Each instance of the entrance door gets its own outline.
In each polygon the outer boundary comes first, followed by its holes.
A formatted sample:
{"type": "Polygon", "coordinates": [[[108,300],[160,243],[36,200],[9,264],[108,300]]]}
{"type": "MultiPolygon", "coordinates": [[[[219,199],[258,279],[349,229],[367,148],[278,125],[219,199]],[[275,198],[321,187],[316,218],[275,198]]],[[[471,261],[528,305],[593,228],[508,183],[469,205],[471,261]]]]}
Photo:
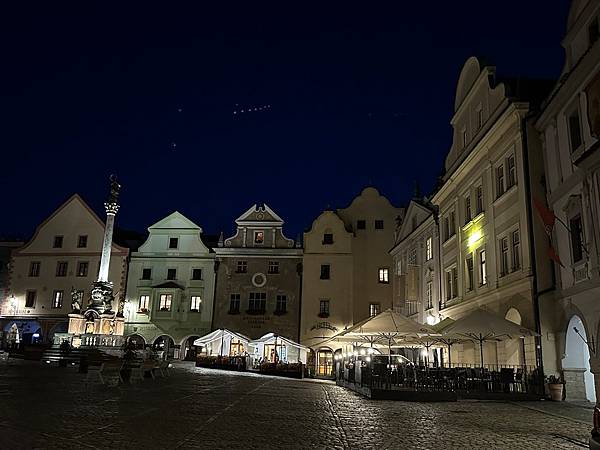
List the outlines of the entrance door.
{"type": "Polygon", "coordinates": [[[331,350],[319,350],[317,356],[318,359],[317,364],[317,376],[330,377],[333,375],[333,354],[331,350]]]}

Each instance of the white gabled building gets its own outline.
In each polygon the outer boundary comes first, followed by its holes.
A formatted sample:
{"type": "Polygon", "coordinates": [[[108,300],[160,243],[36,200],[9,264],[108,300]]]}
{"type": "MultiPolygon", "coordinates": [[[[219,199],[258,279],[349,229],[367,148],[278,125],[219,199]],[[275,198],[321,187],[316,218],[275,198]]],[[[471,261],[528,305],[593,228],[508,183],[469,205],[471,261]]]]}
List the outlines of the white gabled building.
{"type": "Polygon", "coordinates": [[[152,345],[159,350],[163,350],[177,358],[193,357],[193,341],[209,332],[211,327],[215,281],[215,256],[201,239],[203,229],[178,212],[174,212],[148,228],[149,236],[136,252],[131,254],[127,286],[125,314],[126,321],[125,334],[139,345],[152,345]]]}

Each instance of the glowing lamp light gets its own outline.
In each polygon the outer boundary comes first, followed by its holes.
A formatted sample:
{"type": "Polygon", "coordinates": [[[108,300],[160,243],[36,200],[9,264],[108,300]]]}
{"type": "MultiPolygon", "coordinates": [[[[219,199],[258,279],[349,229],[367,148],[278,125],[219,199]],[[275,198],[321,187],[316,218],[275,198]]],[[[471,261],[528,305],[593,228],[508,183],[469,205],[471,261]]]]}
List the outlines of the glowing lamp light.
{"type": "Polygon", "coordinates": [[[354,351],[353,355],[354,353],[354,356],[358,356],[359,355],[358,351],[354,351]]]}
{"type": "Polygon", "coordinates": [[[480,229],[476,229],[478,230],[475,230],[469,235],[468,240],[468,245],[470,248],[474,247],[477,242],[482,238],[482,233],[480,229]]]}
{"type": "Polygon", "coordinates": [[[428,353],[426,349],[422,349],[421,354],[424,357],[428,356],[428,353]]]}
{"type": "Polygon", "coordinates": [[[374,353],[374,349],[373,348],[369,348],[368,350],[368,354],[370,355],[374,353]]]}
{"type": "Polygon", "coordinates": [[[371,362],[371,357],[369,356],[366,357],[366,362],[371,362]]]}
{"type": "Polygon", "coordinates": [[[366,355],[366,351],[365,349],[361,349],[360,351],[360,355],[362,356],[366,355]]]}
{"type": "Polygon", "coordinates": [[[431,326],[434,325],[435,325],[436,321],[435,317],[433,315],[429,314],[428,313],[426,320],[427,324],[431,326]]]}

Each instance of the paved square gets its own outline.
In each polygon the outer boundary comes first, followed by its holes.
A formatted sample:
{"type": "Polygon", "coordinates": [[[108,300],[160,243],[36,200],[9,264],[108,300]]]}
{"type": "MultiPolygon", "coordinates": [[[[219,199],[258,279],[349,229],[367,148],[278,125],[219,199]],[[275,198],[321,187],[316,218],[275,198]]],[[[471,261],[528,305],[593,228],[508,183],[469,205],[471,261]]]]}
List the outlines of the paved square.
{"type": "Polygon", "coordinates": [[[564,408],[557,405],[540,403],[521,405],[497,402],[467,402],[424,404],[384,401],[370,401],[329,383],[284,379],[195,368],[191,363],[177,364],[170,378],[151,380],[132,386],[105,387],[96,383],[85,383],[85,376],[72,369],[43,367],[38,363],[14,361],[10,367],[0,369],[0,449],[7,449],[252,449],[290,448],[299,449],[457,449],[461,448],[512,449],[585,448],[591,425],[585,422],[586,410],[578,420],[560,416],[564,408]]]}

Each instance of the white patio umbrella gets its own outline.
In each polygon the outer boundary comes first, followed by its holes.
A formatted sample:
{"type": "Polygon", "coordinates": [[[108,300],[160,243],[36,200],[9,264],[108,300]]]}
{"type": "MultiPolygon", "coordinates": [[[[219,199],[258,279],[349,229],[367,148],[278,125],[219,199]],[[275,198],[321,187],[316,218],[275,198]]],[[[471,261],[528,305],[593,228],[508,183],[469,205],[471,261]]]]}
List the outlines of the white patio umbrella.
{"type": "Polygon", "coordinates": [[[240,340],[247,346],[250,340],[249,338],[239,333],[233,332],[227,329],[218,329],[214,331],[197,339],[193,343],[193,345],[198,346],[205,346],[210,343],[217,341],[220,341],[220,350],[219,352],[220,356],[223,356],[224,347],[224,343],[226,336],[230,340],[232,337],[240,340]]]}
{"type": "Polygon", "coordinates": [[[463,338],[474,341],[478,341],[480,345],[481,364],[483,368],[483,342],[490,341],[501,341],[506,339],[530,337],[531,336],[540,336],[535,332],[516,324],[500,316],[480,308],[478,308],[447,326],[443,328],[442,337],[455,338],[463,338]]]}

